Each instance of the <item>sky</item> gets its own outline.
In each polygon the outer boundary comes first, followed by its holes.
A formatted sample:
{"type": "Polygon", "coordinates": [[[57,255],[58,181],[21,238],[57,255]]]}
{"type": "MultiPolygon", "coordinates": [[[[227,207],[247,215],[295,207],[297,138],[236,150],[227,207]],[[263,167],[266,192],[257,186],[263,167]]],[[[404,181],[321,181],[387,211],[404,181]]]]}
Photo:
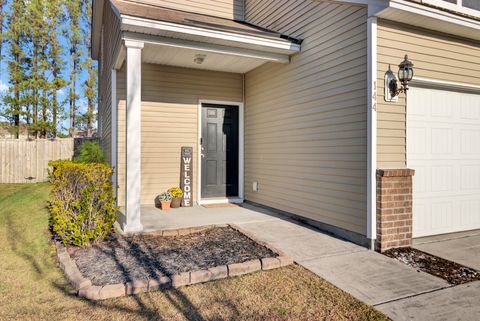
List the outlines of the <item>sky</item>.
{"type": "MultiPolygon", "coordinates": [[[[3,100],[4,95],[8,92],[10,84],[8,82],[8,67],[5,57],[8,53],[8,46],[5,42],[2,47],[2,55],[3,57],[0,63],[0,105],[2,110],[4,105],[3,100]]],[[[77,109],[78,113],[84,113],[87,109],[87,100],[84,96],[83,91],[84,83],[88,77],[88,72],[86,68],[78,75],[77,82],[77,93],[79,97],[77,101],[77,109]]],[[[63,76],[68,82],[69,74],[69,59],[68,55],[69,51],[69,46],[68,39],[62,36],[60,39],[60,43],[63,49],[63,61],[67,62],[62,71],[63,76]]],[[[57,126],[57,130],[65,129],[68,130],[69,125],[69,121],[68,117],[69,113],[69,107],[67,102],[64,106],[64,118],[61,123],[57,126]]],[[[69,91],[69,86],[67,86],[58,91],[58,102],[66,101],[69,91]]],[[[87,49],[86,47],[82,55],[82,60],[87,59],[87,49]]],[[[87,28],[86,21],[83,21],[83,28],[87,28]]],[[[5,121],[1,116],[0,117],[0,121],[5,121]]],[[[94,62],[94,67],[96,67],[96,62],[94,62]]],[[[6,25],[5,20],[3,25],[6,25]]]]}

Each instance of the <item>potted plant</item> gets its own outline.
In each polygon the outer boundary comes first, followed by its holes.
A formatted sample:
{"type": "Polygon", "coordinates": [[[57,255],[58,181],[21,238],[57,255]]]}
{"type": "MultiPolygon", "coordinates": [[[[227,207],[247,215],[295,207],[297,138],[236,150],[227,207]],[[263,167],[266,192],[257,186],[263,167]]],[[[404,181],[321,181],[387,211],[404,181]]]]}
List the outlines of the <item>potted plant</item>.
{"type": "Polygon", "coordinates": [[[171,205],[172,208],[176,208],[180,207],[183,199],[183,191],[178,187],[173,187],[169,189],[168,192],[172,198],[171,205]]]}
{"type": "Polygon", "coordinates": [[[162,193],[156,197],[155,202],[156,203],[155,205],[163,210],[167,210],[170,209],[171,202],[172,198],[170,194],[168,192],[164,192],[162,193]]]}

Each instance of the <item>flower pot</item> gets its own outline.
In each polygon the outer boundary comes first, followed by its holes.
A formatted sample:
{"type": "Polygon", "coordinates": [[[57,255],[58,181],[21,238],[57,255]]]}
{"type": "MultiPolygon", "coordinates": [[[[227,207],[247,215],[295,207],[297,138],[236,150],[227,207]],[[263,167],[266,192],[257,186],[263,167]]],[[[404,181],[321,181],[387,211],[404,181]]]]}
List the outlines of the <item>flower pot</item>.
{"type": "Polygon", "coordinates": [[[171,208],[179,208],[181,205],[183,198],[184,197],[175,197],[177,198],[173,198],[171,202],[171,208]]]}
{"type": "Polygon", "coordinates": [[[170,209],[171,205],[171,201],[160,201],[160,207],[162,210],[166,210],[170,209]]]}

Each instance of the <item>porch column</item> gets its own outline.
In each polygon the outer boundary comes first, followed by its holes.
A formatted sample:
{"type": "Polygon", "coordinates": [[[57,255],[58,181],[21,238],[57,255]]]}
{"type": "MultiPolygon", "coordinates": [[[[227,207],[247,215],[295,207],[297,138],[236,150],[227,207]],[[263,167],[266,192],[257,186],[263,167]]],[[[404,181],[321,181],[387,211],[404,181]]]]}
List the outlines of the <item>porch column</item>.
{"type": "Polygon", "coordinates": [[[127,105],[126,116],[126,179],[125,224],[123,228],[125,232],[135,232],[142,231],[143,227],[140,220],[141,214],[141,51],[144,45],[143,42],[125,40],[126,54],[126,101],[127,105]]]}

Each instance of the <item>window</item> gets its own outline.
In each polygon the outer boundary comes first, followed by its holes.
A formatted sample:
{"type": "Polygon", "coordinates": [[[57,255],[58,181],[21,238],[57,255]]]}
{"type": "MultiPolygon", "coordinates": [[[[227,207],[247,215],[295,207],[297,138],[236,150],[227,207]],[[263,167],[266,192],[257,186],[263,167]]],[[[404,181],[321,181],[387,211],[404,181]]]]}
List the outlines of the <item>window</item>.
{"type": "Polygon", "coordinates": [[[470,9],[479,10],[480,12],[480,1],[478,0],[463,0],[463,6],[467,8],[472,8],[470,9]]]}
{"type": "Polygon", "coordinates": [[[480,0],[423,0],[423,3],[432,5],[438,7],[443,8],[465,14],[477,17],[480,17],[480,0]]]}

